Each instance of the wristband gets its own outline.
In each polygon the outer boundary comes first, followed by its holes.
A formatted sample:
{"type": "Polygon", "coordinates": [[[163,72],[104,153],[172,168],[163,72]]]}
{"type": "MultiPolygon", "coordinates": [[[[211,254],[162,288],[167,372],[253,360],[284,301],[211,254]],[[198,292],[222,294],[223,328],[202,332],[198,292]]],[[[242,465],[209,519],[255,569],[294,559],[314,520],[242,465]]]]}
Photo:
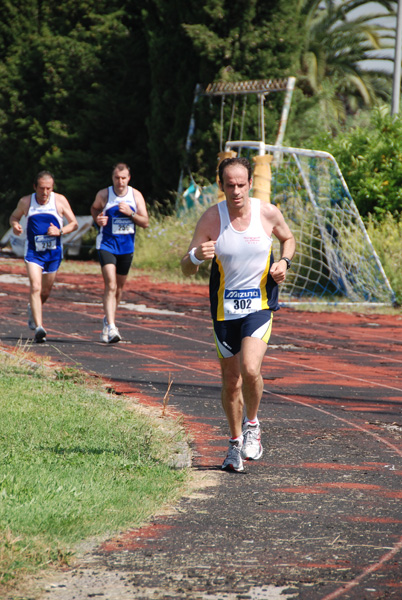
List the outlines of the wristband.
{"type": "Polygon", "coordinates": [[[191,249],[189,253],[189,257],[192,263],[197,266],[201,265],[204,261],[205,260],[199,260],[195,255],[196,248],[195,247],[191,249]]]}

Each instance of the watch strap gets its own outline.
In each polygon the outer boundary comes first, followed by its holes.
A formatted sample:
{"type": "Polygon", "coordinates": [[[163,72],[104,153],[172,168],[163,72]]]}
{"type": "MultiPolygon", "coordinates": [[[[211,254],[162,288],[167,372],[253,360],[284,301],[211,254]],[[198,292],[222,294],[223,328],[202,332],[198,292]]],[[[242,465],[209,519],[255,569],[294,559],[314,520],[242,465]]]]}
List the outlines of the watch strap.
{"type": "Polygon", "coordinates": [[[289,258],[285,257],[281,257],[280,260],[284,260],[285,261],[287,265],[287,268],[288,270],[291,266],[291,260],[289,258]]]}

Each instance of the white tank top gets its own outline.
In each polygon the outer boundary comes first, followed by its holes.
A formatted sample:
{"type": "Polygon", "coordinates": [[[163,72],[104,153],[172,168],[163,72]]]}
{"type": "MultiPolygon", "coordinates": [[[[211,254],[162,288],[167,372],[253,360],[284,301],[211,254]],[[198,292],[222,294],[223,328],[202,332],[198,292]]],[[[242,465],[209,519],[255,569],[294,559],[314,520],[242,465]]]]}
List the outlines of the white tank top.
{"type": "Polygon", "coordinates": [[[27,228],[26,226],[27,235],[25,249],[25,255],[28,251],[28,248],[36,252],[53,251],[61,245],[61,238],[57,236],[50,236],[46,234],[51,223],[61,229],[63,225],[63,218],[58,214],[55,198],[55,193],[51,192],[48,201],[42,205],[37,202],[35,192],[31,196],[30,204],[27,216],[27,228]]]}
{"type": "Polygon", "coordinates": [[[134,252],[134,240],[136,227],[131,218],[119,212],[119,204],[123,201],[127,203],[133,211],[137,210],[134,191],[132,187],[128,186],[125,196],[117,196],[114,191],[113,186],[109,186],[107,202],[103,210],[104,214],[108,216],[108,221],[106,225],[100,228],[99,234],[97,235],[96,244],[96,249],[106,250],[114,254],[128,254],[134,252]]]}
{"type": "Polygon", "coordinates": [[[266,285],[271,262],[272,239],[265,231],[261,222],[260,211],[260,200],[256,198],[250,198],[251,206],[251,216],[250,223],[245,231],[236,231],[231,223],[226,201],[218,203],[220,219],[220,233],[215,247],[216,261],[220,274],[220,282],[218,294],[218,319],[228,320],[238,318],[247,314],[268,308],[266,285]]]}
{"type": "Polygon", "coordinates": [[[49,196],[49,201],[45,204],[39,204],[36,199],[36,195],[34,192],[31,196],[31,199],[29,209],[27,215],[28,220],[37,218],[39,222],[42,218],[42,215],[49,215],[55,218],[60,228],[63,226],[63,218],[59,214],[57,210],[55,199],[55,193],[52,191],[49,196]]]}

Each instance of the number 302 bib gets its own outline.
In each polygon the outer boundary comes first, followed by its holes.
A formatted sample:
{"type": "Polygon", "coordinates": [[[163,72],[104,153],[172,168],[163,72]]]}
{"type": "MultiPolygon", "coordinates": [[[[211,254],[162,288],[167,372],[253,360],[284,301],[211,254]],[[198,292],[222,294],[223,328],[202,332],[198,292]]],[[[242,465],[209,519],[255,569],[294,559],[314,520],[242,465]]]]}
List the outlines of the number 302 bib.
{"type": "Polygon", "coordinates": [[[233,290],[225,289],[224,296],[224,313],[230,315],[236,314],[240,315],[244,315],[261,310],[261,290],[257,288],[258,289],[233,290]]]}

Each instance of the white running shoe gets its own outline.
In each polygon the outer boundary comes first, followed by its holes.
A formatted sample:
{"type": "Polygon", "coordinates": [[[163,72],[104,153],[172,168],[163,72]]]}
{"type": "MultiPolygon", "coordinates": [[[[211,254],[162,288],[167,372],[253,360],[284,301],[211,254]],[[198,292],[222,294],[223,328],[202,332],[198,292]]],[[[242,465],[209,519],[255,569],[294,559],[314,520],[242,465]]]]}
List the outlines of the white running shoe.
{"type": "Polygon", "coordinates": [[[121,339],[120,333],[115,325],[109,325],[108,328],[108,338],[107,342],[110,344],[119,342],[121,339]]]}
{"type": "Polygon", "coordinates": [[[245,460],[258,460],[262,456],[263,452],[263,448],[261,444],[261,432],[259,424],[253,425],[248,422],[243,424],[243,445],[241,451],[242,458],[245,460]]]}
{"type": "Polygon", "coordinates": [[[235,441],[233,442],[229,440],[229,446],[227,454],[225,459],[222,465],[222,469],[225,470],[240,472],[244,471],[243,461],[241,456],[241,452],[242,446],[240,441],[235,441]]]}
{"type": "Polygon", "coordinates": [[[30,303],[28,303],[27,308],[27,317],[28,321],[27,322],[29,329],[34,330],[36,329],[36,324],[34,320],[31,308],[30,303]]]}
{"type": "Polygon", "coordinates": [[[46,342],[46,331],[42,326],[38,326],[35,330],[34,341],[36,343],[42,343],[46,342]]]}
{"type": "Polygon", "coordinates": [[[100,338],[102,342],[107,343],[108,343],[108,326],[106,316],[104,316],[103,321],[102,330],[100,338]]]}

